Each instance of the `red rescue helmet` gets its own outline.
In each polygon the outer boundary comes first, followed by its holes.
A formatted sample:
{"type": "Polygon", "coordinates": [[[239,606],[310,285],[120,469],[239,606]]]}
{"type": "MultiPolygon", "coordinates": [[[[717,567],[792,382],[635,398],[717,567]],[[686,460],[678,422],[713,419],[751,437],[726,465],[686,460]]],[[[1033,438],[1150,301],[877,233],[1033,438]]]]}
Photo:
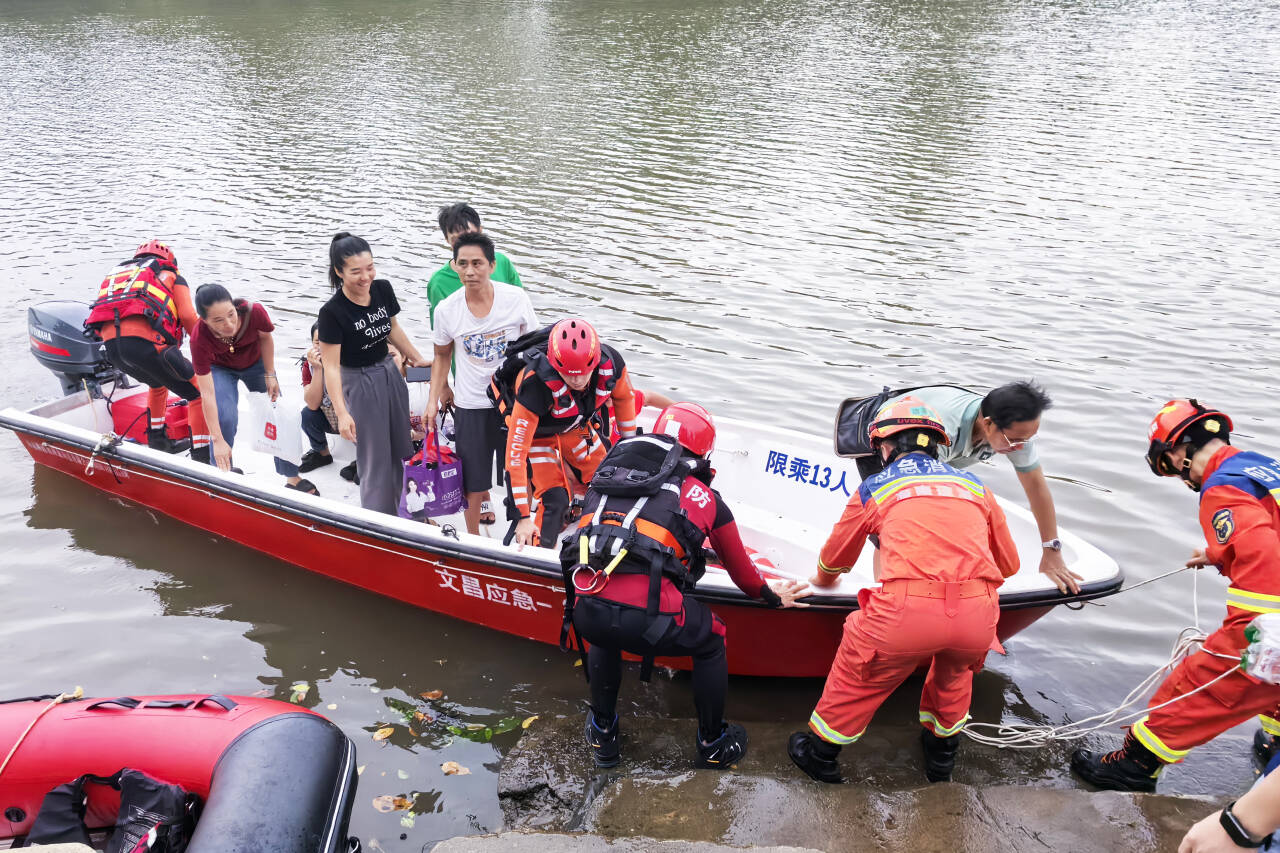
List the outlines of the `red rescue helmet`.
{"type": "Polygon", "coordinates": [[[585,320],[578,318],[569,318],[557,322],[551,329],[547,351],[548,358],[553,367],[562,375],[578,377],[590,374],[600,362],[601,350],[599,339],[595,329],[585,320]]]}
{"type": "Polygon", "coordinates": [[[140,245],[135,254],[134,258],[150,255],[156,256],[166,264],[172,267],[176,270],[177,266],[176,256],[170,247],[166,244],[154,239],[140,245]]]}
{"type": "MultiPolygon", "coordinates": [[[[1230,418],[1223,412],[1205,407],[1193,398],[1171,400],[1155,415],[1148,428],[1149,447],[1146,457],[1149,467],[1158,476],[1185,476],[1184,472],[1175,469],[1165,457],[1166,453],[1185,443],[1201,443],[1210,438],[1228,439],[1233,424],[1230,418]]],[[[1189,465],[1184,465],[1184,471],[1189,471],[1189,465]]]]}
{"type": "MultiPolygon", "coordinates": [[[[873,444],[878,439],[885,439],[909,430],[921,430],[935,434],[937,443],[948,446],[952,443],[937,412],[917,397],[906,396],[887,403],[878,411],[873,420],[869,432],[869,436],[873,444]]],[[[917,437],[916,442],[921,449],[929,446],[929,439],[923,433],[917,437]]]]}
{"type": "Polygon", "coordinates": [[[686,449],[700,457],[707,457],[714,450],[716,431],[711,414],[703,407],[695,403],[687,402],[677,402],[663,409],[655,421],[653,433],[671,436],[686,449]]]}

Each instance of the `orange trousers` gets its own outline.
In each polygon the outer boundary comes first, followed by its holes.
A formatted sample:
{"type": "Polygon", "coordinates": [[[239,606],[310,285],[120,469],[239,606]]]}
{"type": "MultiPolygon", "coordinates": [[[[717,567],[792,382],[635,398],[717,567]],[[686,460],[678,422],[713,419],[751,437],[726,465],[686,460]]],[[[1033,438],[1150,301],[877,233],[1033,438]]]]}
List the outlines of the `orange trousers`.
{"type": "Polygon", "coordinates": [[[1256,715],[1262,715],[1262,727],[1273,735],[1280,735],[1276,720],[1280,715],[1280,686],[1257,681],[1238,669],[1241,652],[1248,645],[1243,635],[1248,619],[1229,626],[1224,625],[1208,637],[1202,649],[1184,659],[1164,681],[1148,703],[1149,714],[1133,725],[1133,732],[1139,741],[1165,763],[1181,762],[1190,750],[1256,715]],[[1208,687],[1162,708],[1155,707],[1207,684],[1228,670],[1236,670],[1208,687]]]}
{"type": "Polygon", "coordinates": [[[542,543],[553,543],[563,528],[563,520],[546,514],[547,509],[554,514],[564,514],[574,493],[582,493],[608,451],[588,425],[583,425],[563,433],[533,440],[528,456],[532,496],[539,502],[535,521],[542,543]],[[558,488],[563,490],[562,497],[547,494],[558,488]]]}
{"type": "Polygon", "coordinates": [[[892,692],[921,665],[930,664],[920,702],[919,722],[942,738],[957,734],[968,720],[974,672],[980,669],[995,638],[999,607],[995,585],[979,580],[955,583],[909,580],[890,581],[860,598],[861,609],[850,614],[845,623],[843,636],[820,700],[810,719],[810,730],[826,741],[840,745],[854,744],[863,734],[877,709],[892,692]]]}

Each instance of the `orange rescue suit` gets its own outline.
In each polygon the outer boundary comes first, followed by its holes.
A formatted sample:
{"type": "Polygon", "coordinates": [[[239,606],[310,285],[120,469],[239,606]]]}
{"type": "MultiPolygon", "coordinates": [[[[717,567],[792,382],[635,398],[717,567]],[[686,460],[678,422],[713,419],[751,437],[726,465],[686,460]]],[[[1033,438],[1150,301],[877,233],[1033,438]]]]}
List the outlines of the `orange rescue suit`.
{"type": "Polygon", "coordinates": [[[922,664],[930,663],[918,712],[920,723],[942,738],[957,734],[968,719],[973,677],[995,639],[999,610],[997,587],[1019,569],[1019,559],[1004,516],[992,493],[974,476],[920,453],[909,453],[861,484],[820,552],[819,570],[832,573],[849,571],[870,535],[878,536],[881,553],[881,587],[864,589],[859,595],[860,609],[850,614],[822,696],[809,721],[812,732],[832,744],[847,745],[857,741],[887,696],[922,664]]]}
{"type": "Polygon", "coordinates": [[[1280,736],[1280,686],[1255,680],[1237,667],[1245,645],[1244,628],[1261,613],[1280,612],[1280,502],[1280,483],[1280,464],[1268,457],[1225,446],[1211,456],[1203,473],[1199,518],[1207,544],[1205,558],[1230,579],[1226,616],[1220,628],[1208,636],[1201,650],[1183,660],[1165,680],[1148,703],[1148,715],[1133,725],[1134,736],[1163,762],[1178,763],[1193,748],[1258,714],[1265,731],[1280,736]],[[1163,708],[1155,707],[1184,696],[1163,708]]]}

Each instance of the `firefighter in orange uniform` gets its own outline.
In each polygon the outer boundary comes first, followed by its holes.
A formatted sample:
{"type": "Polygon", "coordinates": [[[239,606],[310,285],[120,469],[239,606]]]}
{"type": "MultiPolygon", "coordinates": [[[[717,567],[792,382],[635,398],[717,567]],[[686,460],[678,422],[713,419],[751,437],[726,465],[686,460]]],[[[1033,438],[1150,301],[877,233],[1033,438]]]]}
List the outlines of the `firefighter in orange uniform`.
{"type": "Polygon", "coordinates": [[[1230,579],[1223,625],[1206,639],[1201,650],[1184,659],[1166,679],[1148,703],[1148,714],[1133,725],[1119,750],[1104,754],[1079,749],[1072,757],[1071,768],[1085,780],[1103,789],[1153,792],[1163,766],[1182,761],[1191,749],[1256,715],[1262,715],[1263,731],[1273,735],[1280,731],[1276,721],[1280,707],[1280,686],[1254,679],[1238,667],[1246,645],[1244,630],[1258,614],[1280,612],[1280,462],[1257,453],[1237,450],[1228,444],[1232,421],[1225,413],[1204,407],[1192,398],[1167,402],[1149,425],[1147,462],[1156,476],[1178,476],[1200,496],[1199,519],[1208,548],[1196,551],[1186,565],[1198,568],[1212,564],[1230,579]]]}
{"type": "MultiPolygon", "coordinates": [[[[608,449],[590,421],[612,402],[619,432],[623,438],[636,435],[636,398],[620,353],[601,343],[594,328],[583,319],[571,318],[555,323],[544,344],[527,347],[520,356],[507,356],[524,360],[510,390],[506,386],[507,364],[497,371],[489,394],[504,416],[508,434],[504,461],[516,512],[519,516],[514,536],[516,543],[555,547],[574,491],[584,490],[608,449]],[[536,518],[532,511],[533,500],[539,501],[536,518]]],[[[509,346],[508,353],[522,342],[518,341],[509,346]]]]}
{"type": "Polygon", "coordinates": [[[1019,569],[1019,559],[1003,514],[993,494],[976,477],[937,460],[938,447],[950,442],[937,412],[910,395],[889,403],[877,414],[870,429],[871,443],[888,467],[863,482],[821,550],[815,586],[830,587],[854,565],[868,537],[878,536],[881,557],[877,577],[881,587],[864,589],[859,595],[860,609],[850,614],[821,698],[809,721],[809,731],[792,734],[787,749],[793,761],[812,778],[832,784],[843,781],[837,759],[841,747],[858,741],[880,705],[919,665],[930,664],[919,707],[926,776],[930,782],[949,781],[962,728],[968,719],[973,677],[996,638],[999,585],[1019,569]]]}
{"type": "MultiPolygon", "coordinates": [[[[110,272],[104,280],[84,326],[102,337],[108,360],[126,374],[151,388],[148,398],[149,421],[146,435],[149,448],[176,453],[181,447],[168,437],[164,428],[169,390],[191,402],[199,401],[200,393],[194,382],[194,369],[180,349],[184,331],[190,335],[197,321],[187,282],[178,272],[176,257],[168,245],[153,239],[139,247],[133,257],[110,272]]],[[[208,462],[209,435],[201,404],[188,405],[188,421],[192,434],[192,457],[208,462]]]]}

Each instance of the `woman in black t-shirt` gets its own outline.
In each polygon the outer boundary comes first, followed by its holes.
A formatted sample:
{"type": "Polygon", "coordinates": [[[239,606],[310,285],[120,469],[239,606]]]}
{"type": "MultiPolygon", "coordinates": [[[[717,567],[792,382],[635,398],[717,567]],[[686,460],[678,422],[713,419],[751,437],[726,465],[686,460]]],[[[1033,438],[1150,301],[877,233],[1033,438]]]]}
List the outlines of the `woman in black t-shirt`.
{"type": "Polygon", "coordinates": [[[331,241],[329,275],[335,293],[319,311],[318,326],[322,366],[340,365],[340,369],[324,370],[325,387],[337,415],[339,434],[355,443],[362,507],[395,515],[402,485],[402,460],[414,452],[408,427],[409,409],[406,383],[388,352],[388,340],[397,347],[411,366],[427,364],[395,319],[401,309],[389,280],[377,279],[370,245],[365,240],[343,231],[331,241]]]}

